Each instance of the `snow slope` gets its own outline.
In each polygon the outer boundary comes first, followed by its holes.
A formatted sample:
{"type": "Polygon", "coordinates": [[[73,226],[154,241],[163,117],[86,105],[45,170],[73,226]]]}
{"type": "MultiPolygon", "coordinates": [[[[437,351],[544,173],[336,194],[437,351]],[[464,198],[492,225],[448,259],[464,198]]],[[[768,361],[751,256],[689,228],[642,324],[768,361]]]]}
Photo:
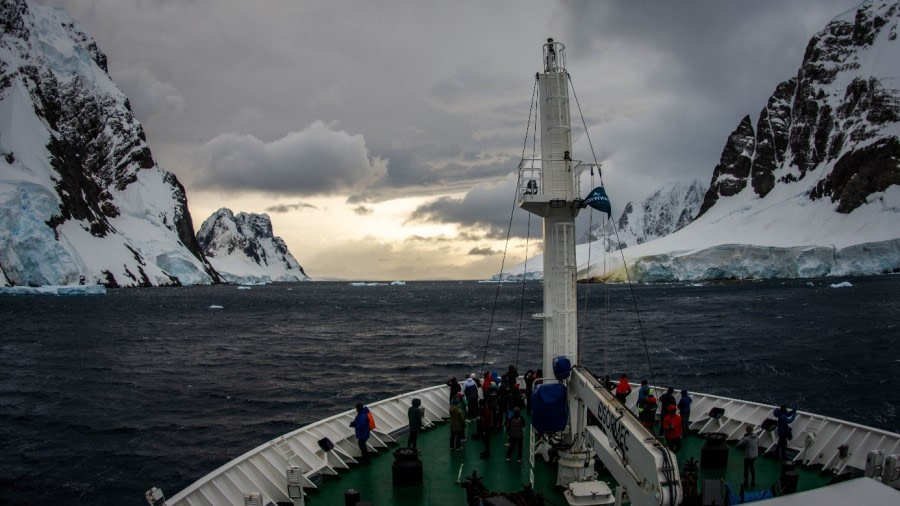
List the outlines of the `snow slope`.
{"type": "Polygon", "coordinates": [[[0,6],[0,176],[0,284],[32,286],[51,285],[96,284],[111,286],[206,284],[219,280],[217,274],[203,257],[196,241],[183,187],[172,174],[161,169],[152,158],[141,127],[132,114],[127,99],[108,76],[106,56],[64,11],[25,0],[5,0],[0,6]]]}
{"type": "MultiPolygon", "coordinates": [[[[811,39],[796,77],[779,84],[760,114],[755,130],[748,115],[729,136],[696,220],[668,236],[607,254],[600,241],[576,247],[579,278],[626,279],[626,268],[632,281],[663,281],[743,278],[810,277],[900,272],[900,24],[900,5],[896,2],[870,0],[839,16],[811,39]]],[[[541,278],[542,258],[528,259],[528,273],[521,263],[504,272],[503,277],[541,278]]]]}

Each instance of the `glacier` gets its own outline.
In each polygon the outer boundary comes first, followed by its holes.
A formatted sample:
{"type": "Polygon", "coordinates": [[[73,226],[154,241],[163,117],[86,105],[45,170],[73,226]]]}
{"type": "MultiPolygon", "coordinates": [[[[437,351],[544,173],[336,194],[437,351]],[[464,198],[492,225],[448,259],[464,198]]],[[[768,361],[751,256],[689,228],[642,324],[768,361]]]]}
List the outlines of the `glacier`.
{"type": "Polygon", "coordinates": [[[0,7],[4,30],[0,39],[0,283],[6,286],[47,286],[97,284],[113,287],[197,284],[210,284],[220,279],[201,253],[194,236],[185,191],[174,175],[160,168],[152,158],[140,123],[135,119],[125,94],[111,81],[106,69],[106,56],[62,9],[38,5],[28,0],[5,0],[0,7]]]}

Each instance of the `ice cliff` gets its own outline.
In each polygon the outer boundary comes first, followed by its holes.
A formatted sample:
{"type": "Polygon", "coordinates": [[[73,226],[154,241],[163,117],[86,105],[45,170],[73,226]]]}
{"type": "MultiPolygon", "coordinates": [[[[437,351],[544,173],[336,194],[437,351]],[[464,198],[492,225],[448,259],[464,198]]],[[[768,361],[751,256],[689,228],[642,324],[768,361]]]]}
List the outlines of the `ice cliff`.
{"type": "Polygon", "coordinates": [[[218,281],[218,275],[204,258],[196,241],[183,187],[174,175],[160,168],[153,158],[141,126],[132,113],[128,100],[107,75],[107,57],[64,11],[25,0],[4,0],[0,5],[0,227],[0,284],[24,286],[98,284],[109,286],[134,286],[204,284],[218,281]]]}

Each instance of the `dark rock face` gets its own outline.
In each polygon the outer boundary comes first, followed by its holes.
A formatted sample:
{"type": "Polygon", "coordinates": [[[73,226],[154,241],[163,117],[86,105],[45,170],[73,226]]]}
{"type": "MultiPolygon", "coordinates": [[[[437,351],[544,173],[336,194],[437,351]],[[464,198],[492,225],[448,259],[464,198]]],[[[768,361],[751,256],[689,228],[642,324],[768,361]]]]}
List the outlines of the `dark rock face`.
{"type": "MultiPolygon", "coordinates": [[[[745,188],[748,174],[754,193],[761,198],[767,196],[777,185],[801,181],[814,169],[833,163],[833,170],[812,186],[809,197],[814,200],[828,195],[839,204],[838,212],[849,212],[863,204],[868,194],[884,190],[896,181],[896,137],[888,129],[900,123],[900,92],[893,82],[887,84],[876,76],[863,74],[863,69],[881,52],[897,51],[896,32],[900,23],[900,8],[896,2],[870,0],[862,4],[852,17],[837,18],[810,40],[796,78],[780,83],[759,115],[755,137],[748,117],[744,118],[738,127],[729,137],[698,216],[706,212],[721,198],[737,194],[745,188]]],[[[880,77],[897,76],[898,69],[881,70],[880,77]]]]}
{"type": "MultiPolygon", "coordinates": [[[[220,279],[202,254],[194,234],[184,189],[173,174],[161,170],[154,160],[141,125],[134,116],[127,99],[107,78],[108,60],[95,42],[61,11],[35,5],[26,0],[4,0],[0,5],[0,49],[12,57],[0,63],[0,92],[16,83],[26,93],[0,94],[0,100],[30,100],[34,113],[47,130],[50,178],[60,203],[57,211],[47,211],[45,222],[59,242],[62,225],[73,222],[96,238],[104,238],[131,250],[135,264],[109,266],[103,272],[109,286],[158,284],[163,269],[163,285],[167,275],[173,285],[182,282],[171,274],[170,267],[193,277],[198,271],[179,263],[179,240],[199,262],[183,260],[199,269],[198,280],[207,276],[214,281],[220,279]],[[157,208],[147,220],[174,233],[162,232],[155,243],[164,250],[143,251],[157,264],[161,253],[167,266],[148,265],[136,245],[142,237],[129,235],[112,224],[125,212],[134,212],[128,205],[141,205],[119,200],[125,191],[138,196],[137,203],[149,198],[157,208]],[[59,55],[45,51],[48,36],[56,43],[71,43],[72,55],[62,64],[59,55]],[[169,188],[133,186],[143,176],[158,183],[160,177],[169,188]]],[[[19,153],[0,153],[11,166],[19,157],[19,153]]],[[[10,258],[23,258],[17,253],[10,258]]]]}
{"type": "Polygon", "coordinates": [[[830,196],[833,202],[838,202],[837,212],[849,213],[866,202],[867,197],[874,193],[883,191],[892,185],[900,185],[900,140],[896,137],[885,138],[858,150],[847,153],[836,162],[834,169],[828,176],[818,183],[809,196],[814,199],[830,196]]]}
{"type": "Polygon", "coordinates": [[[757,133],[755,141],[755,152],[751,170],[751,185],[758,196],[763,197],[771,191],[775,184],[775,170],[783,163],[788,144],[791,125],[791,104],[796,88],[796,79],[792,79],[779,84],[766,106],[761,112],[757,124],[757,133]]]}
{"type": "Polygon", "coordinates": [[[197,240],[204,254],[214,260],[232,256],[242,261],[247,272],[222,272],[223,277],[230,281],[245,279],[254,271],[253,265],[266,268],[273,267],[276,269],[268,271],[269,281],[282,280],[301,280],[307,277],[305,272],[290,252],[286,244],[281,238],[274,235],[270,218],[266,214],[242,213],[234,214],[230,209],[222,208],[205,220],[197,233],[197,240]]]}
{"type": "Polygon", "coordinates": [[[706,193],[698,215],[701,215],[714,205],[720,197],[734,196],[746,187],[752,164],[752,156],[755,145],[755,136],[749,115],[743,118],[737,127],[728,138],[719,163],[714,170],[710,186],[706,193]]]}

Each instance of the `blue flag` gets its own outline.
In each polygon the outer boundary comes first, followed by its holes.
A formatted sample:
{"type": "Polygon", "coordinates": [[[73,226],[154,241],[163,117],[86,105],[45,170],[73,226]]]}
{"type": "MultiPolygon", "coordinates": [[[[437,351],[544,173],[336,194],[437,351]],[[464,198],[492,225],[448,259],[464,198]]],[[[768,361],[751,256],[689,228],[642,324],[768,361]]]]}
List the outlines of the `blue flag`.
{"type": "Polygon", "coordinates": [[[611,206],[610,201],[603,187],[598,187],[592,190],[583,203],[601,212],[607,213],[608,217],[611,215],[611,206]]]}

